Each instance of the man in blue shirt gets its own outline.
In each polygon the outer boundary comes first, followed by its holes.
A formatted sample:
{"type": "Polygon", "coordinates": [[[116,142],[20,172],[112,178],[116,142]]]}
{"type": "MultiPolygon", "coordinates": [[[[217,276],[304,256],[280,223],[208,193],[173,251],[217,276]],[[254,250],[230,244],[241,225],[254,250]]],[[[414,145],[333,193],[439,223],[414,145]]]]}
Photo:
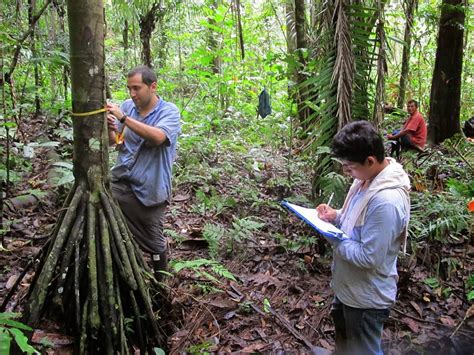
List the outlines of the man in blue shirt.
{"type": "Polygon", "coordinates": [[[126,217],[129,228],[142,249],[152,255],[153,265],[156,277],[161,280],[163,275],[158,271],[167,269],[167,243],[163,231],[163,222],[166,206],[170,203],[172,170],[176,149],[177,138],[180,132],[180,112],[174,104],[165,101],[156,94],[157,78],[153,70],[143,65],[130,71],[127,76],[127,86],[131,99],[127,100],[120,106],[113,104],[107,104],[108,114],[109,139],[111,144],[116,143],[119,151],[117,161],[112,170],[112,191],[126,217]]]}
{"type": "Polygon", "coordinates": [[[389,314],[389,310],[395,301],[398,277],[396,265],[399,248],[405,245],[409,218],[410,206],[409,194],[410,184],[408,176],[400,165],[394,159],[385,157],[383,139],[371,124],[365,121],[358,121],[346,125],[335,137],[332,144],[333,155],[341,161],[344,173],[355,178],[341,210],[336,210],[324,203],[316,207],[320,217],[325,220],[340,225],[340,229],[350,238],[337,242],[333,242],[332,286],[335,296],[331,313],[334,321],[336,333],[336,354],[382,354],[381,341],[383,325],[389,314]]]}

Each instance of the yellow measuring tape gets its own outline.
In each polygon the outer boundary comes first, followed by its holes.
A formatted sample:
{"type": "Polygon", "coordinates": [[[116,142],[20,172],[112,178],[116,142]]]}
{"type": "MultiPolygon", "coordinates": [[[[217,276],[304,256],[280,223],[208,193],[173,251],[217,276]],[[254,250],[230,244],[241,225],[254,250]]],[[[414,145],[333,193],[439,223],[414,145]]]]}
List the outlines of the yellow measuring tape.
{"type": "Polygon", "coordinates": [[[80,117],[89,116],[103,112],[106,112],[107,110],[106,108],[102,108],[100,109],[88,112],[78,113],[71,113],[72,116],[80,117]]]}
{"type": "MultiPolygon", "coordinates": [[[[72,116],[81,117],[89,116],[103,112],[106,112],[107,110],[106,108],[103,108],[99,109],[92,111],[80,113],[71,113],[72,116]]],[[[124,140],[125,131],[125,127],[124,125],[121,131],[122,132],[117,132],[115,136],[115,140],[117,145],[119,145],[123,144],[124,140]]]]}

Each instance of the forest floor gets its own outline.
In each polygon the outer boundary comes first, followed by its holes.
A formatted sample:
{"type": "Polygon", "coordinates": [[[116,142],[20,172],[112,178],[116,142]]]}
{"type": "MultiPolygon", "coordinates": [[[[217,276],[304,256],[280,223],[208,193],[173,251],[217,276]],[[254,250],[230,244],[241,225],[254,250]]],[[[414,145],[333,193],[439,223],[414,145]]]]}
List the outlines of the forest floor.
{"type": "MultiPolygon", "coordinates": [[[[331,250],[325,241],[279,205],[281,198],[308,196],[310,191],[310,172],[305,172],[296,160],[292,162],[293,182],[287,184],[288,164],[281,153],[268,148],[258,148],[242,153],[217,153],[211,156],[198,155],[195,161],[184,155],[178,158],[174,197],[166,218],[165,230],[170,242],[173,275],[167,279],[173,306],[170,320],[169,351],[173,353],[225,352],[262,353],[310,353],[309,346],[317,346],[330,351],[334,349],[334,327],[329,313],[333,295],[330,285],[331,250]],[[202,264],[185,262],[200,259],[202,264]]],[[[400,278],[398,298],[383,333],[383,347],[386,354],[471,354],[474,347],[474,309],[466,300],[465,278],[473,273],[474,246],[469,238],[447,243],[419,245],[417,251],[399,263],[400,278]],[[445,275],[433,280],[435,273],[445,275]]],[[[12,221],[10,232],[5,235],[0,256],[0,303],[28,262],[39,251],[56,220],[64,192],[46,184],[50,163],[47,159],[46,148],[37,148],[35,157],[28,163],[31,168],[11,189],[10,197],[33,193],[40,197],[39,203],[19,202],[17,206],[5,207],[3,219],[12,221]]],[[[71,341],[60,332],[60,325],[50,325],[48,340],[49,353],[58,352],[71,341]]],[[[25,305],[21,303],[33,274],[30,269],[6,309],[20,312],[25,305]]],[[[35,141],[36,137],[30,132],[29,141],[35,141]]]]}

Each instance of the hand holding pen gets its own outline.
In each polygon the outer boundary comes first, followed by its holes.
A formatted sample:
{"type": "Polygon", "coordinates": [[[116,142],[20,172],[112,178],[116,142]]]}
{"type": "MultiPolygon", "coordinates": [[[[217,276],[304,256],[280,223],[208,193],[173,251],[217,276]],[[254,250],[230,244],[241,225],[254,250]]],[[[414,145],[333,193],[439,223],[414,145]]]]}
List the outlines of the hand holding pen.
{"type": "Polygon", "coordinates": [[[328,222],[332,222],[336,220],[337,215],[336,210],[331,207],[330,206],[331,203],[334,195],[334,193],[332,193],[327,203],[325,204],[321,204],[316,207],[316,211],[318,212],[318,216],[323,220],[328,222]]]}

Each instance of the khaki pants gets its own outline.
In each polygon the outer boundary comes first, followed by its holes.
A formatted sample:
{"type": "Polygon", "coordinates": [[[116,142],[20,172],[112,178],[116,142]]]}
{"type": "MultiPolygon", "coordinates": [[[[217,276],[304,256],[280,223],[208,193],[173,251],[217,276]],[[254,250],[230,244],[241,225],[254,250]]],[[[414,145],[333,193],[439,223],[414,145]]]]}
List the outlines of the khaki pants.
{"type": "Polygon", "coordinates": [[[144,206],[135,196],[129,184],[124,182],[114,182],[112,185],[112,192],[114,197],[118,202],[126,218],[128,226],[136,241],[145,253],[160,254],[166,252],[167,248],[166,238],[163,233],[163,221],[165,214],[166,207],[168,202],[155,206],[149,207],[144,206]]]}

